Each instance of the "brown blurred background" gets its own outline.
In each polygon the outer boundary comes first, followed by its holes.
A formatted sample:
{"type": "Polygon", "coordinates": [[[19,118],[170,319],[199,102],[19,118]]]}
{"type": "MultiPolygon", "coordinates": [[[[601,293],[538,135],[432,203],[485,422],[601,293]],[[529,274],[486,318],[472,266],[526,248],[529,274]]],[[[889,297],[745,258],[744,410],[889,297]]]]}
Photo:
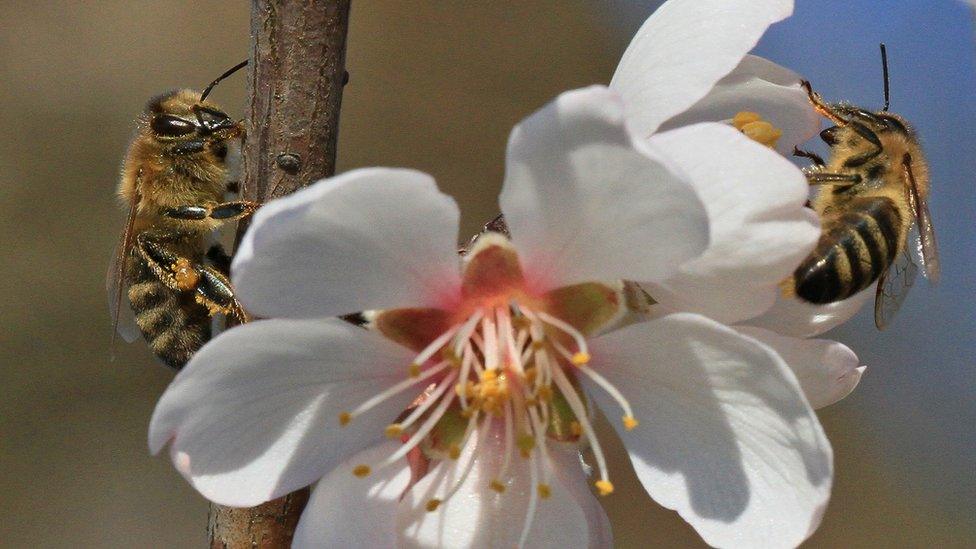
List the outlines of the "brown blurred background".
{"type": "MultiPolygon", "coordinates": [[[[0,262],[0,541],[4,547],[77,546],[201,547],[205,540],[207,505],[174,471],[167,458],[148,456],[145,431],[153,406],[173,374],[155,362],[143,343],[118,344],[112,361],[103,274],[123,220],[114,198],[118,164],[146,98],[176,86],[200,87],[248,54],[248,8],[245,2],[7,2],[0,14],[0,262]]],[[[503,167],[505,141],[512,125],[563,90],[607,81],[630,37],[653,7],[624,2],[402,2],[354,1],[347,63],[352,77],[345,91],[339,149],[340,171],[367,165],[409,166],[429,172],[461,203],[465,236],[494,215],[503,167]]],[[[837,454],[835,491],[823,525],[807,546],[966,546],[976,543],[972,494],[944,498],[946,488],[917,478],[972,486],[973,453],[961,455],[929,476],[928,454],[948,451],[911,443],[911,430],[884,431],[885,419],[860,392],[820,414],[837,454]]],[[[618,547],[702,545],[695,534],[673,514],[656,506],[635,484],[608,499],[618,547]]],[[[243,79],[235,76],[219,88],[212,98],[238,117],[243,111],[243,79]]],[[[845,333],[874,337],[873,330],[845,333]]],[[[960,417],[946,409],[947,423],[960,417]]],[[[865,385],[883,382],[869,374],[865,385]]],[[[937,392],[922,396],[938,403],[937,392]]]]}

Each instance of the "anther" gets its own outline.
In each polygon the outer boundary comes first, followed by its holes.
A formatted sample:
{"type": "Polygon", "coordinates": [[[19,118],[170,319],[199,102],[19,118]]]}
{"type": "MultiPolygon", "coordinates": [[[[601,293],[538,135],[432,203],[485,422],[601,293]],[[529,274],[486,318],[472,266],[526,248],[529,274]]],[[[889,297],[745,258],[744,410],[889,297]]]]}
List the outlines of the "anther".
{"type": "Polygon", "coordinates": [[[749,111],[740,111],[733,117],[732,122],[733,127],[740,130],[746,125],[750,123],[762,120],[762,116],[757,113],[749,111]]]}
{"type": "Polygon", "coordinates": [[[531,451],[535,448],[535,438],[530,434],[523,434],[518,436],[516,443],[520,450],[521,455],[525,458],[527,458],[531,455],[531,451]]]}
{"type": "Polygon", "coordinates": [[[632,416],[623,416],[622,418],[623,424],[626,430],[630,431],[637,427],[639,424],[638,420],[632,416]]]}
{"type": "Polygon", "coordinates": [[[547,403],[551,401],[553,394],[551,387],[547,385],[542,385],[544,386],[539,387],[536,393],[539,400],[545,403],[547,403]]]}
{"type": "Polygon", "coordinates": [[[408,373],[411,378],[415,378],[420,376],[421,372],[421,366],[413,362],[408,368],[408,373]]]}
{"type": "Polygon", "coordinates": [[[501,482],[494,479],[489,482],[489,488],[499,493],[504,493],[507,487],[501,482]]]}
{"type": "Polygon", "coordinates": [[[595,482],[595,485],[598,491],[601,496],[607,496],[614,492],[614,487],[612,483],[606,480],[600,480],[595,482]]]}
{"type": "Polygon", "coordinates": [[[368,465],[361,464],[354,467],[352,471],[353,475],[357,477],[362,478],[367,476],[371,473],[371,469],[368,465]]]}
{"type": "Polygon", "coordinates": [[[543,349],[545,345],[543,341],[534,340],[531,345],[532,349],[535,350],[539,350],[543,349]]]}
{"type": "Polygon", "coordinates": [[[449,446],[448,454],[451,460],[456,460],[460,457],[461,451],[460,447],[456,443],[449,446]]]}
{"type": "Polygon", "coordinates": [[[538,495],[543,499],[548,499],[551,495],[551,488],[548,484],[540,483],[537,487],[538,495]]]}
{"type": "Polygon", "coordinates": [[[571,361],[573,365],[579,366],[587,364],[591,358],[589,354],[585,352],[577,352],[572,356],[571,361]]]}
{"type": "Polygon", "coordinates": [[[431,512],[436,511],[442,502],[441,500],[435,498],[430,500],[425,504],[426,511],[431,512]]]}
{"type": "Polygon", "coordinates": [[[389,424],[385,429],[385,434],[388,438],[393,439],[397,438],[403,433],[403,429],[401,425],[397,423],[389,424]]]}
{"type": "Polygon", "coordinates": [[[582,435],[583,431],[582,426],[579,422],[574,420],[570,424],[570,431],[574,436],[578,437],[582,435]]]}
{"type": "Polygon", "coordinates": [[[343,412],[339,414],[339,422],[341,426],[345,426],[348,425],[352,418],[352,416],[347,412],[343,412]]]}

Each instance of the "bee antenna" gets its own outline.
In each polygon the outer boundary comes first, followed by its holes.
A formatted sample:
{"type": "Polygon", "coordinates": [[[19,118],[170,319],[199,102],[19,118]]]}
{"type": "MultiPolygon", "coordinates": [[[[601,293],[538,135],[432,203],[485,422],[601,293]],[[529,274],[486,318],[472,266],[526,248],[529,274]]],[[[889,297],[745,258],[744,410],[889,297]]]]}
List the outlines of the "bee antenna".
{"type": "Polygon", "coordinates": [[[203,92],[200,100],[201,102],[205,100],[216,85],[224,79],[230,76],[248,64],[248,60],[245,60],[226,71],[208,85],[203,92]]]}
{"type": "Polygon", "coordinates": [[[884,43],[880,43],[883,73],[884,95],[884,107],[882,108],[882,112],[886,112],[888,110],[890,101],[889,96],[889,75],[887,57],[886,47],[884,43]]]}

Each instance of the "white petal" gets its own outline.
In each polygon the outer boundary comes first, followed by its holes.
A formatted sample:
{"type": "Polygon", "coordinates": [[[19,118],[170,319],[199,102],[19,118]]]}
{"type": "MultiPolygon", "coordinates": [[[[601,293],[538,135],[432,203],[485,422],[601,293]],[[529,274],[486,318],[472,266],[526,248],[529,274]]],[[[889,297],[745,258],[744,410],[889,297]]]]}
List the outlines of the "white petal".
{"type": "Polygon", "coordinates": [[[362,479],[350,474],[355,465],[363,463],[377,463],[394,452],[401,444],[397,442],[387,442],[359,453],[334,469],[317,483],[303,512],[293,540],[293,548],[333,547],[377,548],[396,546],[396,512],[400,498],[410,481],[410,470],[406,465],[383,468],[362,479]]]}
{"type": "MultiPolygon", "coordinates": [[[[591,366],[612,381],[629,400],[641,425],[628,433],[619,422],[614,422],[629,452],[639,479],[652,497],[666,507],[676,510],[710,545],[742,547],[793,547],[805,540],[819,524],[829,496],[832,479],[832,452],[829,444],[795,377],[783,361],[765,346],[699,315],[678,314],[634,325],[593,340],[591,366]]],[[[615,401],[589,383],[588,390],[602,410],[612,416],[618,413],[615,401]]]]}
{"type": "Polygon", "coordinates": [[[517,126],[509,139],[506,175],[500,201],[528,280],[542,281],[549,289],[579,282],[622,279],[658,280],[670,274],[678,264],[701,253],[707,243],[707,224],[701,203],[686,182],[668,169],[662,158],[636,139],[626,126],[621,102],[614,92],[597,86],[563,94],[517,126]]]}
{"type": "Polygon", "coordinates": [[[228,330],[202,348],[178,375],[157,404],[150,424],[149,445],[154,454],[172,439],[171,454],[177,469],[207,498],[224,505],[252,506],[314,482],[344,457],[383,437],[383,431],[420,391],[407,391],[357,418],[342,428],[337,416],[406,377],[406,370],[413,354],[375,334],[336,319],[318,320],[274,320],[258,321],[228,330]]]}
{"type": "Polygon", "coordinates": [[[768,329],[780,334],[798,337],[812,337],[825,332],[851,319],[875,293],[876,283],[845,300],[825,305],[817,305],[808,303],[796,298],[786,298],[779,293],[773,306],[760,316],[748,320],[742,323],[768,329]]]}
{"type": "Polygon", "coordinates": [[[790,367],[796,376],[810,404],[815,408],[825,407],[838,401],[850,394],[857,385],[866,367],[860,366],[857,355],[847,346],[835,341],[820,339],[803,339],[779,335],[771,331],[760,328],[742,326],[735,328],[741,333],[758,340],[776,351],[790,367]]]}
{"type": "Polygon", "coordinates": [[[334,316],[370,309],[436,305],[443,299],[450,299],[459,282],[459,266],[456,251],[459,211],[453,199],[439,192],[431,176],[407,169],[370,168],[355,170],[317,183],[308,188],[260,208],[235,257],[231,271],[238,294],[250,311],[259,316],[301,318],[334,316]]]}
{"type": "Polygon", "coordinates": [[[657,301],[677,310],[701,313],[724,322],[733,322],[758,315],[773,305],[779,282],[788,277],[815,246],[820,235],[820,223],[815,213],[804,205],[808,195],[808,184],[802,172],[786,159],[764,146],[750,140],[731,127],[714,123],[703,123],[657,134],[649,140],[687,174],[709,215],[710,246],[705,253],[683,265],[679,272],[660,285],[646,288],[657,301]]]}
{"type": "Polygon", "coordinates": [[[777,149],[781,154],[790,155],[794,146],[803,143],[818,133],[821,123],[819,117],[813,109],[806,93],[800,86],[801,77],[793,72],[761,57],[746,55],[735,69],[716,84],[708,94],[688,110],[670,119],[661,126],[660,132],[699,122],[714,121],[730,121],[737,113],[745,111],[756,112],[783,132],[777,143],[777,149]]]}
{"type": "MultiPolygon", "coordinates": [[[[500,468],[504,450],[500,429],[495,429],[479,449],[473,436],[458,460],[441,462],[403,498],[397,520],[402,545],[408,546],[453,548],[482,547],[514,547],[518,545],[527,513],[530,493],[536,489],[530,481],[527,461],[516,457],[510,470],[511,478],[504,493],[499,494],[488,487],[500,468]],[[443,499],[461,478],[461,484],[457,491],[434,512],[427,512],[424,505],[432,498],[443,499]],[[472,457],[476,459],[470,469],[466,467],[472,457]]],[[[536,548],[591,547],[607,547],[611,544],[608,518],[589,490],[577,452],[573,447],[553,443],[548,445],[553,473],[550,499],[538,500],[537,509],[524,546],[536,548]]]]}
{"type": "Polygon", "coordinates": [[[637,129],[645,136],[655,133],[662,123],[693,106],[707,94],[718,81],[732,71],[756,44],[769,25],[791,15],[793,6],[792,0],[754,0],[747,3],[724,0],[670,0],[657,9],[638,31],[622,57],[609,87],[620,92],[633,110],[637,129]]]}

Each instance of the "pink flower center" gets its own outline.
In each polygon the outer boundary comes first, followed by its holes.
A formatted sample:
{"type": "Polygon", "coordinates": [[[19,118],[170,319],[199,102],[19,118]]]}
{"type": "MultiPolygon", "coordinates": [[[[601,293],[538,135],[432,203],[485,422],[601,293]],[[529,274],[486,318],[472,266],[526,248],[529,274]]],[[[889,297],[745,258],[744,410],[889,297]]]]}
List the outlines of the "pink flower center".
{"type": "MultiPolygon", "coordinates": [[[[414,309],[379,312],[373,324],[385,334],[420,351],[407,367],[408,377],[339,417],[343,425],[387,399],[429,379],[426,391],[400,419],[386,427],[386,435],[404,441],[401,447],[378,463],[357,465],[352,472],[359,477],[369,475],[373,470],[395,464],[419,447],[429,459],[457,459],[472,436],[478,436],[478,447],[493,427],[504,433],[503,457],[488,486],[497,492],[505,492],[511,467],[527,465],[533,486],[525,535],[538,499],[550,497],[551,461],[547,453],[547,439],[573,443],[584,436],[593,450],[600,479],[594,483],[601,496],[612,492],[605,457],[593,430],[576,378],[584,374],[619,402],[627,430],[638,426],[628,402],[614,386],[589,366],[590,356],[584,332],[577,325],[592,329],[594,318],[606,320],[621,309],[619,293],[602,284],[591,283],[561,288],[540,297],[527,294],[513,249],[490,238],[488,244],[471,251],[459,306],[453,311],[414,309]],[[422,347],[416,340],[420,333],[425,339],[422,347]],[[441,326],[432,334],[430,326],[441,326]]],[[[442,498],[428,500],[427,509],[433,511],[462,485],[464,474],[442,498]]]]}

